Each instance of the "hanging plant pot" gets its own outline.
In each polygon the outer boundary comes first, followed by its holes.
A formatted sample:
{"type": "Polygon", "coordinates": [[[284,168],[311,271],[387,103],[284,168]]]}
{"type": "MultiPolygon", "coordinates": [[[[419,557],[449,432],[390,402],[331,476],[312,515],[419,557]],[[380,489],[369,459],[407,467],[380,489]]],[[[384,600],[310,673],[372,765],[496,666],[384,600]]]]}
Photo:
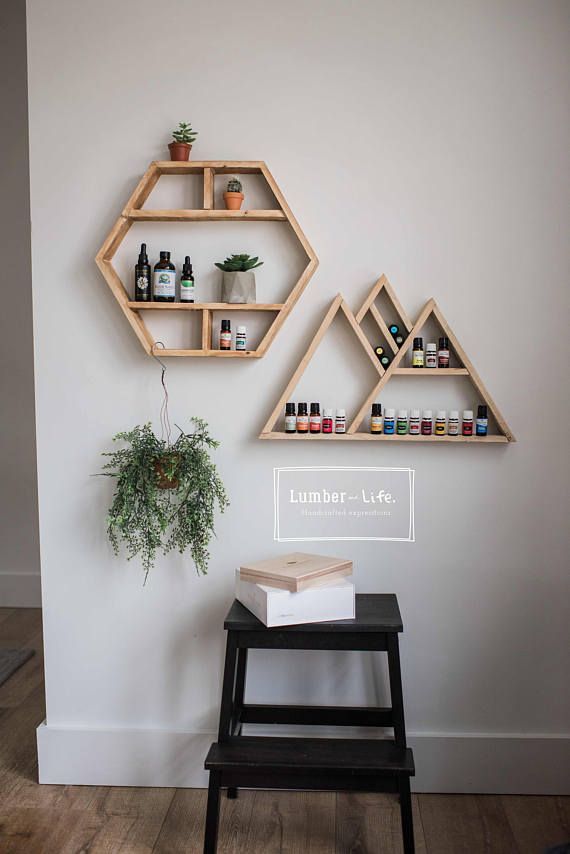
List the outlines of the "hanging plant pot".
{"type": "Polygon", "coordinates": [[[240,272],[241,271],[232,272],[224,271],[222,279],[222,291],[221,302],[237,304],[252,303],[256,303],[256,288],[255,275],[252,271],[240,272]]]}
{"type": "Polygon", "coordinates": [[[240,210],[244,199],[244,195],[243,192],[224,192],[223,196],[225,205],[227,210],[240,210]]]}
{"type": "Polygon", "coordinates": [[[170,157],[171,161],[188,161],[190,158],[190,153],[192,148],[191,144],[173,141],[169,145],[170,157]]]}
{"type": "Polygon", "coordinates": [[[176,475],[176,468],[179,461],[179,454],[166,454],[154,462],[153,467],[158,479],[157,486],[160,489],[176,489],[179,485],[179,480],[176,475]],[[172,477],[167,474],[168,469],[173,471],[172,477]]]}

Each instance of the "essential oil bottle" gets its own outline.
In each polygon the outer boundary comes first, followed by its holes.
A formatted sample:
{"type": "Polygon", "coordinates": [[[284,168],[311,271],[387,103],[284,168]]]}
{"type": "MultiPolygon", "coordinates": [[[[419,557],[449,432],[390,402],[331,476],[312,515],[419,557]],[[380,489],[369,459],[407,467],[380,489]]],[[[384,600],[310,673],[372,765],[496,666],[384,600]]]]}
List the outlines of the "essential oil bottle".
{"type": "Polygon", "coordinates": [[[306,402],[301,402],[298,404],[297,413],[296,428],[297,432],[303,434],[307,434],[309,429],[309,420],[306,402]]]}
{"type": "Polygon", "coordinates": [[[424,359],[423,338],[419,337],[415,337],[413,341],[412,362],[412,367],[417,368],[424,368],[424,359]]]}
{"type": "Polygon", "coordinates": [[[236,351],[246,351],[247,347],[247,329],[245,325],[238,325],[236,332],[236,341],[235,345],[236,351]]]}
{"type": "Polygon", "coordinates": [[[488,433],[488,409],[486,405],[479,405],[476,423],[476,436],[486,436],[488,433]]]}
{"type": "Polygon", "coordinates": [[[423,412],[421,424],[421,435],[426,436],[432,435],[433,427],[433,415],[431,410],[424,410],[423,412]]]}
{"type": "Polygon", "coordinates": [[[408,432],[408,410],[399,410],[398,415],[396,427],[396,431],[398,435],[406,435],[408,432]]]}
{"type": "Polygon", "coordinates": [[[230,351],[231,349],[232,336],[231,331],[231,321],[228,319],[222,319],[220,332],[219,339],[219,349],[223,351],[230,351]]]}
{"type": "Polygon", "coordinates": [[[149,264],[147,253],[147,247],[144,242],[141,246],[137,264],[135,266],[135,292],[134,297],[135,301],[145,302],[152,300],[152,296],[150,284],[151,280],[151,268],[149,264]]]}
{"type": "Polygon", "coordinates": [[[154,300],[160,302],[174,302],[176,294],[176,270],[175,266],[170,260],[170,251],[160,251],[160,259],[154,267],[153,288],[153,292],[154,300]]]}
{"type": "Polygon", "coordinates": [[[314,434],[321,432],[321,425],[320,404],[316,402],[312,402],[310,406],[310,414],[309,423],[310,433],[314,434]]]}
{"type": "Polygon", "coordinates": [[[379,345],[374,348],[375,353],[379,360],[385,353],[385,349],[384,347],[379,345]]]}
{"type": "Polygon", "coordinates": [[[325,408],[322,420],[322,434],[333,434],[333,410],[329,408],[325,408]]]}
{"type": "Polygon", "coordinates": [[[453,436],[459,436],[459,411],[453,410],[449,412],[448,425],[448,435],[453,436]]]}
{"type": "Polygon", "coordinates": [[[438,359],[438,368],[448,368],[450,359],[449,345],[449,341],[447,337],[444,336],[439,338],[439,345],[437,357],[438,359]]]}
{"type": "MultiPolygon", "coordinates": [[[[185,256],[185,259],[182,271],[180,285],[180,301],[186,303],[195,303],[195,281],[190,256],[185,256]]],[[[238,349],[237,344],[236,345],[236,349],[238,349]]]]}
{"type": "Polygon", "coordinates": [[[465,410],[463,413],[462,431],[462,435],[467,436],[473,436],[473,411],[469,410],[465,410]]]}
{"type": "Polygon", "coordinates": [[[389,331],[391,335],[395,338],[395,336],[399,334],[400,332],[399,326],[396,324],[390,324],[389,327],[389,331]]]}
{"type": "Polygon", "coordinates": [[[398,334],[394,336],[394,340],[398,348],[401,348],[404,342],[404,336],[400,333],[398,333],[398,334]]]}
{"type": "Polygon", "coordinates": [[[370,432],[373,434],[382,434],[382,409],[380,403],[373,403],[371,412],[370,421],[370,432]]]}
{"type": "Polygon", "coordinates": [[[345,409],[336,409],[335,424],[335,433],[340,434],[346,433],[346,416],[345,409]]]}
{"type": "Polygon", "coordinates": [[[390,357],[386,354],[384,354],[380,356],[380,362],[384,369],[387,369],[391,362],[391,361],[390,357]]]}
{"type": "Polygon", "coordinates": [[[395,410],[392,408],[385,410],[384,419],[384,433],[387,435],[393,435],[395,432],[395,410]]]}
{"type": "Polygon", "coordinates": [[[421,430],[421,426],[420,409],[412,409],[410,414],[409,427],[409,431],[410,435],[419,435],[421,430]]]}
{"type": "Polygon", "coordinates": [[[285,418],[285,433],[291,434],[296,432],[296,422],[295,403],[293,402],[286,403],[285,418]]]}
{"type": "Polygon", "coordinates": [[[428,343],[426,347],[425,356],[425,368],[437,368],[438,364],[437,355],[437,347],[435,343],[428,343]]]}
{"type": "Polygon", "coordinates": [[[446,411],[444,410],[437,411],[435,426],[435,435],[440,436],[445,435],[446,431],[446,411]]]}

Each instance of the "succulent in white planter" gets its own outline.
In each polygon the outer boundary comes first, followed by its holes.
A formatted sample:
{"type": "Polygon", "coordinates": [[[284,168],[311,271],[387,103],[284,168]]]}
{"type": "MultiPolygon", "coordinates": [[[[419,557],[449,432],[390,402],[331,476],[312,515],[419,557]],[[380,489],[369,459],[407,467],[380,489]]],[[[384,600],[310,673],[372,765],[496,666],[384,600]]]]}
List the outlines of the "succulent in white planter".
{"type": "Polygon", "coordinates": [[[235,304],[256,303],[256,287],[254,269],[264,264],[257,256],[252,258],[247,254],[235,254],[226,258],[224,262],[216,262],[215,266],[223,271],[221,301],[235,304]]]}

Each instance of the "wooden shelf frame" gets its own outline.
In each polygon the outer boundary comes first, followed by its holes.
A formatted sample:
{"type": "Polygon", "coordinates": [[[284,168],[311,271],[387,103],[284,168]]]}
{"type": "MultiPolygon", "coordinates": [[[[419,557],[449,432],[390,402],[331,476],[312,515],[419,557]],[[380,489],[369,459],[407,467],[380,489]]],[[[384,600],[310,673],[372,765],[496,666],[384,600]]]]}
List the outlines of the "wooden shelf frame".
{"type": "Polygon", "coordinates": [[[438,306],[433,298],[427,301],[414,324],[409,318],[385,275],[382,275],[373,287],[358,311],[354,315],[340,293],[336,296],[314,337],[258,437],[265,440],[348,441],[352,440],[369,441],[485,444],[516,442],[515,437],[438,306]],[[379,379],[366,397],[344,434],[290,434],[274,430],[282,414],[286,402],[290,400],[297,385],[336,314],[342,309],[366,354],[376,363],[379,379]],[[451,436],[393,435],[366,433],[360,427],[371,407],[392,376],[411,377],[468,377],[493,416],[500,432],[482,437],[451,436]],[[402,360],[412,345],[413,338],[419,336],[426,322],[432,316],[447,337],[461,367],[432,369],[401,367],[402,360]],[[384,370],[376,357],[368,339],[361,330],[361,323],[369,312],[394,352],[393,358],[388,367],[384,370]],[[407,334],[401,347],[392,347],[390,334],[387,325],[375,303],[376,299],[383,290],[405,327],[407,334]]]}
{"type": "Polygon", "coordinates": [[[264,161],[152,161],[143,175],[96,256],[96,263],[131,327],[146,353],[150,355],[195,357],[258,358],[263,356],[278,333],[318,266],[318,259],[264,161]],[[294,284],[285,302],[269,304],[184,303],[142,303],[133,301],[111,262],[134,222],[233,222],[259,221],[288,223],[307,258],[307,264],[294,284]],[[251,351],[219,351],[212,348],[211,336],[213,311],[265,311],[275,315],[257,348],[251,351]],[[217,174],[255,174],[263,177],[279,206],[273,210],[251,210],[237,211],[217,210],[214,206],[214,179],[217,174]],[[140,312],[150,311],[202,311],[201,344],[199,349],[166,349],[158,347],[140,312]],[[142,209],[145,203],[162,175],[203,175],[203,208],[194,210],[172,209],[142,209]]]}

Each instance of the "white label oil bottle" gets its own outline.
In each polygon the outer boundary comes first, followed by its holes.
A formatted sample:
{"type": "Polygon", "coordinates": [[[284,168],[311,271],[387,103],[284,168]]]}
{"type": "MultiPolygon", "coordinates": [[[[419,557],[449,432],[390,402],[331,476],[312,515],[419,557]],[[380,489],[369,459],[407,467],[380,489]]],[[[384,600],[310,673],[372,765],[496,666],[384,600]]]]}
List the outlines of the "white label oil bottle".
{"type": "Polygon", "coordinates": [[[160,259],[154,267],[153,286],[153,292],[154,300],[160,302],[174,302],[176,294],[176,270],[175,266],[170,260],[170,251],[160,251],[160,259]]]}
{"type": "Polygon", "coordinates": [[[185,259],[182,271],[180,285],[180,301],[186,303],[195,303],[195,281],[190,256],[185,256],[185,259]]]}

